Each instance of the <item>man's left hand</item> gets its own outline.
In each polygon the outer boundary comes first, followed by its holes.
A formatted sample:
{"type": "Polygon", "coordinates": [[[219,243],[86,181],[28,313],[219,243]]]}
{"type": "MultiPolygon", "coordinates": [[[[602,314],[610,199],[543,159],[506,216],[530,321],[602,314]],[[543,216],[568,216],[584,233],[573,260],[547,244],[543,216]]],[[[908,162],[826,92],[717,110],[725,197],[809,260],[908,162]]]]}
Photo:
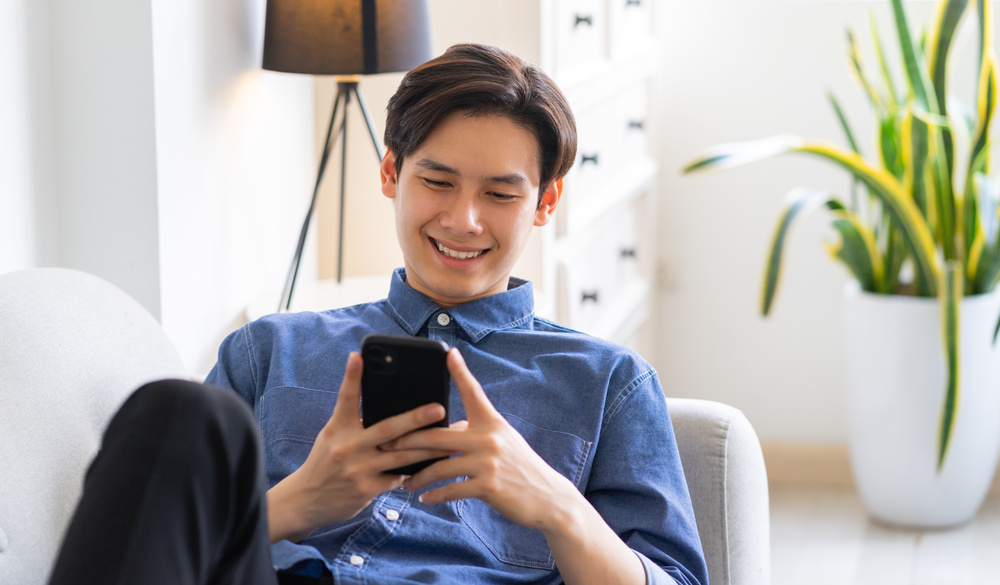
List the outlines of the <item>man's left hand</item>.
{"type": "Polygon", "coordinates": [[[478,382],[470,372],[458,350],[454,348],[449,351],[447,364],[466,411],[467,420],[454,423],[448,428],[428,429],[411,433],[381,447],[385,449],[434,449],[460,452],[457,456],[437,462],[406,480],[402,486],[413,492],[435,482],[466,476],[469,480],[447,484],[423,494],[420,500],[425,504],[435,504],[467,498],[477,498],[487,503],[508,519],[520,525],[545,531],[555,529],[557,524],[571,521],[573,503],[582,496],[572,483],[548,465],[493,406],[478,382]]]}

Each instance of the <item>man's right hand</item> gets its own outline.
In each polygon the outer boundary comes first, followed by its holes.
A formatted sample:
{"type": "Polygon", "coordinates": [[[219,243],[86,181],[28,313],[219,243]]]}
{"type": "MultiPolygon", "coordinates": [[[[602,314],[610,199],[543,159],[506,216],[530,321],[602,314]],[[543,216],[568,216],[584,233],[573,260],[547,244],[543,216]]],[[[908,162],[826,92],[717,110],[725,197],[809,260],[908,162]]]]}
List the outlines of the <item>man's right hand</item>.
{"type": "Polygon", "coordinates": [[[344,377],[333,414],[318,436],[307,459],[302,466],[268,491],[268,518],[271,541],[289,540],[297,543],[320,527],[348,520],[358,514],[378,495],[401,486],[405,477],[382,472],[428,459],[449,456],[451,452],[422,449],[391,451],[381,451],[378,446],[442,419],[446,410],[439,404],[427,405],[384,420],[365,429],[360,418],[360,386],[363,364],[359,354],[352,352],[348,358],[344,377]]]}

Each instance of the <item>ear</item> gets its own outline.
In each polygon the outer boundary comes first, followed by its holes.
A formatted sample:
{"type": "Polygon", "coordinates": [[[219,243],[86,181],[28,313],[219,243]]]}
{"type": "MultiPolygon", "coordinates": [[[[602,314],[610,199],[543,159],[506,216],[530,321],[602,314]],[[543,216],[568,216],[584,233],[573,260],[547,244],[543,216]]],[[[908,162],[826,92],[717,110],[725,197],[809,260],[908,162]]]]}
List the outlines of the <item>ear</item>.
{"type": "Polygon", "coordinates": [[[395,199],[398,180],[396,169],[396,155],[388,149],[380,165],[380,169],[381,189],[384,196],[391,199],[395,199]]]}
{"type": "Polygon", "coordinates": [[[536,226],[544,226],[550,221],[560,200],[563,189],[563,178],[559,178],[551,183],[542,196],[536,214],[534,224],[536,226]]]}

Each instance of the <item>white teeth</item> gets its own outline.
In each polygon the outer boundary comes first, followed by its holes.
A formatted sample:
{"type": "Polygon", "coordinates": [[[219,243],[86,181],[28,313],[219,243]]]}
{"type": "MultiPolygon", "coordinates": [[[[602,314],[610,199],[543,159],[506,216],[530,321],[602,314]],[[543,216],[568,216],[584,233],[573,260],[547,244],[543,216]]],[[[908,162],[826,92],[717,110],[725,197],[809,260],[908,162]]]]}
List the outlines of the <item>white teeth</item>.
{"type": "Polygon", "coordinates": [[[482,254],[484,250],[473,252],[461,252],[449,249],[438,242],[436,242],[438,250],[450,257],[461,260],[477,257],[482,254]]]}

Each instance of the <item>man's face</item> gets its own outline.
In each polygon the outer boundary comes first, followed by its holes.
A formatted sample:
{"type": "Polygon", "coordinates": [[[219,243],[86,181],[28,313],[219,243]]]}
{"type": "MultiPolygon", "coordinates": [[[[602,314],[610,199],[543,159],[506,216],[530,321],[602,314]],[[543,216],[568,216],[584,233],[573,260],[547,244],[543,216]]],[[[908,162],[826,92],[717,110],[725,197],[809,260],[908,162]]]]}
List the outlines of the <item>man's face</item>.
{"type": "Polygon", "coordinates": [[[529,131],[507,118],[496,116],[470,116],[462,112],[456,112],[442,119],[419,148],[405,159],[397,177],[395,170],[395,154],[389,151],[381,166],[383,195],[394,199],[397,235],[403,254],[408,284],[446,308],[506,290],[510,273],[528,241],[532,226],[542,226],[550,220],[560,196],[561,181],[554,182],[544,193],[541,205],[537,206],[540,177],[537,141],[529,131]]]}

